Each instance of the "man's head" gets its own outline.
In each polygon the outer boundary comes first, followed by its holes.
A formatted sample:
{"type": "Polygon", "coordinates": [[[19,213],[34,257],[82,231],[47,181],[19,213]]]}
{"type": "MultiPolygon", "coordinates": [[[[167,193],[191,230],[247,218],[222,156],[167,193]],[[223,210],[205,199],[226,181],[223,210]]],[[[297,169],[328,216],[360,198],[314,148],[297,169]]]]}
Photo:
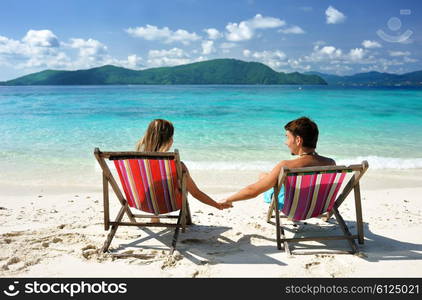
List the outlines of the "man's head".
{"type": "Polygon", "coordinates": [[[284,127],[286,131],[286,138],[287,136],[286,144],[289,148],[293,156],[299,154],[299,150],[304,148],[311,149],[315,149],[317,145],[318,136],[319,132],[316,123],[306,117],[302,117],[295,120],[288,122],[284,127]]]}

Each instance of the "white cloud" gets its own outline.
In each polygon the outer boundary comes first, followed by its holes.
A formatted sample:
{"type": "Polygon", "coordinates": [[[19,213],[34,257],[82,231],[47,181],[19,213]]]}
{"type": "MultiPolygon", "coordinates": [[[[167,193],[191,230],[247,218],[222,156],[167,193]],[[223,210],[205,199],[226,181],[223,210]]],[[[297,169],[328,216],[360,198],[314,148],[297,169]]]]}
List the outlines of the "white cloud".
{"type": "Polygon", "coordinates": [[[131,54],[133,55],[128,55],[127,60],[123,61],[118,61],[113,64],[132,69],[139,69],[143,67],[144,67],[142,63],[143,59],[135,54],[131,54]]]}
{"type": "Polygon", "coordinates": [[[286,34],[303,34],[306,32],[300,27],[295,25],[286,29],[281,29],[277,32],[280,32],[286,34]]]}
{"type": "Polygon", "coordinates": [[[146,27],[142,27],[130,28],[126,29],[126,32],[132,35],[130,36],[143,38],[147,40],[155,40],[162,41],[165,43],[170,43],[179,42],[185,45],[189,44],[190,42],[200,40],[200,37],[195,33],[191,33],[185,30],[181,29],[174,31],[171,30],[167,27],[159,28],[155,26],[151,25],[146,25],[146,27]]]}
{"type": "Polygon", "coordinates": [[[352,61],[358,61],[362,60],[365,54],[365,50],[361,48],[353,48],[355,49],[351,49],[349,53],[349,56],[352,61]]]}
{"type": "Polygon", "coordinates": [[[20,54],[27,51],[24,48],[24,44],[19,41],[7,38],[8,37],[0,36],[0,54],[20,54]]]}
{"type": "Polygon", "coordinates": [[[99,66],[107,64],[113,64],[122,65],[119,61],[112,58],[108,53],[107,46],[96,40],[90,38],[86,40],[79,38],[72,38],[69,43],[61,43],[66,47],[78,50],[78,55],[77,59],[73,61],[72,65],[72,69],[87,68],[99,66]]]}
{"type": "Polygon", "coordinates": [[[252,28],[248,26],[245,22],[241,22],[239,25],[235,23],[229,23],[226,27],[226,28],[229,32],[226,36],[227,40],[232,41],[237,41],[248,40],[252,38],[254,33],[252,28]]]}
{"type": "Polygon", "coordinates": [[[79,50],[79,56],[83,57],[92,56],[98,56],[105,55],[107,52],[107,47],[100,42],[96,40],[90,38],[87,40],[82,39],[78,38],[72,38],[70,43],[71,44],[67,44],[69,47],[74,48],[79,50]]]}
{"type": "Polygon", "coordinates": [[[51,30],[29,30],[25,36],[20,40],[14,40],[0,35],[0,62],[4,65],[17,70],[23,69],[27,71],[34,72],[47,68],[52,69],[64,69],[68,70],[83,69],[110,64],[134,69],[138,69],[142,67],[142,58],[134,54],[128,56],[127,59],[120,60],[112,57],[108,54],[107,46],[96,40],[89,38],[90,39],[73,38],[66,42],[61,42],[51,30]],[[77,53],[72,53],[75,49],[77,53]]]}
{"type": "Polygon", "coordinates": [[[341,49],[333,46],[326,46],[320,47],[319,45],[315,45],[311,54],[303,57],[304,61],[313,63],[320,62],[326,62],[329,64],[336,64],[340,63],[345,64],[364,63],[368,63],[374,60],[374,56],[367,56],[368,52],[362,48],[354,48],[349,50],[349,52],[345,52],[341,49]]]}
{"type": "Polygon", "coordinates": [[[173,48],[169,50],[150,50],[148,54],[147,67],[151,67],[172,66],[186,64],[199,61],[205,60],[205,58],[201,56],[196,58],[191,58],[189,54],[182,49],[178,48],[173,48]]]}
{"type": "Polygon", "coordinates": [[[285,61],[287,57],[285,53],[279,50],[271,51],[269,51],[253,52],[248,49],[244,49],[243,54],[244,56],[263,63],[269,66],[274,69],[278,70],[281,67],[287,65],[285,61]]]}
{"type": "Polygon", "coordinates": [[[362,47],[363,46],[366,48],[380,48],[382,47],[381,44],[375,41],[368,40],[364,40],[362,43],[362,47]]]}
{"type": "Polygon", "coordinates": [[[217,29],[213,28],[207,28],[209,29],[204,29],[204,31],[208,34],[208,38],[212,40],[215,40],[220,38],[223,37],[223,34],[218,31],[217,29]]]}
{"type": "MultiPolygon", "coordinates": [[[[130,54],[132,55],[128,55],[126,59],[118,59],[114,58],[109,55],[106,56],[96,62],[95,64],[90,66],[90,67],[106,65],[113,65],[131,69],[139,70],[145,68],[142,57],[139,56],[135,54],[130,54]]],[[[79,63],[83,63],[80,60],[76,62],[79,63]]]]}
{"type": "Polygon", "coordinates": [[[401,56],[409,56],[411,53],[408,51],[389,51],[389,55],[394,57],[401,56]]]}
{"type": "Polygon", "coordinates": [[[281,51],[277,50],[275,51],[270,51],[254,52],[251,56],[258,59],[262,59],[275,58],[280,60],[284,60],[286,57],[285,53],[281,51]]]}
{"type": "Polygon", "coordinates": [[[35,55],[31,57],[25,62],[16,66],[19,68],[69,68],[71,65],[71,61],[69,57],[63,52],[58,52],[57,54],[53,55],[44,55],[39,56],[35,55]]]}
{"type": "Polygon", "coordinates": [[[179,58],[186,57],[190,56],[182,49],[178,48],[173,48],[169,50],[150,50],[148,54],[148,57],[151,58],[158,58],[167,56],[172,57],[179,58]]]}
{"type": "Polygon", "coordinates": [[[329,24],[335,24],[344,22],[346,18],[346,16],[341,12],[335,8],[331,6],[329,6],[325,12],[326,16],[326,23],[329,24]]]}
{"type": "Polygon", "coordinates": [[[260,14],[257,14],[254,18],[248,21],[247,21],[253,28],[258,29],[274,28],[282,26],[284,26],[286,22],[277,18],[269,17],[264,17],[260,14]]]}
{"type": "Polygon", "coordinates": [[[136,54],[132,55],[129,55],[127,60],[129,65],[130,65],[134,67],[139,66],[141,61],[142,61],[142,58],[137,56],[136,54]]]}
{"type": "Polygon", "coordinates": [[[215,42],[208,40],[210,41],[203,41],[202,44],[202,54],[207,55],[211,54],[211,53],[215,52],[214,43],[215,42]]]}
{"type": "Polygon", "coordinates": [[[57,38],[51,30],[32,30],[31,28],[21,40],[14,40],[0,35],[0,52],[1,60],[10,61],[9,65],[13,66],[15,69],[34,68],[64,68],[68,67],[70,63],[70,59],[64,52],[60,51],[60,44],[57,38]]]}
{"type": "Polygon", "coordinates": [[[24,42],[28,45],[34,47],[59,47],[59,43],[57,37],[54,35],[52,31],[48,30],[29,30],[25,36],[22,40],[24,42]]]}
{"type": "Polygon", "coordinates": [[[275,28],[280,27],[285,25],[285,21],[281,20],[277,18],[269,17],[264,17],[258,13],[254,18],[245,21],[241,21],[239,24],[235,23],[229,23],[226,27],[227,30],[226,37],[227,40],[235,42],[239,41],[250,40],[254,35],[256,29],[262,29],[275,28]]]}
{"type": "Polygon", "coordinates": [[[288,62],[289,65],[293,70],[298,71],[298,70],[303,72],[304,71],[310,71],[311,69],[311,65],[307,64],[303,64],[303,62],[302,58],[297,58],[299,59],[289,59],[288,62]]]}
{"type": "Polygon", "coordinates": [[[308,58],[309,61],[320,61],[328,59],[336,59],[341,57],[342,55],[342,50],[337,48],[333,46],[325,46],[321,48],[320,47],[319,45],[314,45],[314,50],[308,58]]]}
{"type": "Polygon", "coordinates": [[[250,57],[250,56],[252,52],[250,50],[246,49],[244,49],[243,52],[242,51],[244,57],[250,57]]]}
{"type": "Polygon", "coordinates": [[[12,40],[5,37],[0,37],[0,54],[7,55],[13,60],[16,61],[15,68],[22,69],[39,69],[44,68],[69,69],[86,68],[105,64],[113,60],[107,53],[107,47],[98,41],[91,39],[86,40],[77,38],[70,39],[69,43],[60,42],[54,33],[49,30],[29,30],[21,41],[12,40]],[[78,55],[76,59],[72,60],[68,55],[69,49],[78,49],[78,55]]]}

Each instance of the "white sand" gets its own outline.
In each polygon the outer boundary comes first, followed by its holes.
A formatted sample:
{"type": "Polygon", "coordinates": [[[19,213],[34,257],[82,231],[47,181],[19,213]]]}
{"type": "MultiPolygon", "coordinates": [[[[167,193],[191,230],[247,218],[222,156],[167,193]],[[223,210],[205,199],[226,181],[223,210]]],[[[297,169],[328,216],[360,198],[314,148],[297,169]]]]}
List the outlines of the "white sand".
{"type": "MultiPolygon", "coordinates": [[[[422,271],[422,175],[422,170],[382,171],[369,170],[362,180],[361,187],[365,228],[365,244],[360,246],[362,255],[336,254],[329,253],[332,249],[348,250],[348,244],[344,241],[311,242],[293,245],[293,249],[307,251],[308,255],[294,255],[290,257],[276,248],[275,227],[265,222],[266,207],[261,198],[236,203],[233,209],[220,211],[189,197],[194,225],[179,235],[177,251],[174,256],[168,256],[168,250],[173,234],[172,229],[140,229],[132,227],[119,227],[110,249],[114,252],[136,255],[118,259],[99,251],[105,238],[102,216],[102,199],[100,178],[96,187],[63,186],[59,187],[10,185],[1,187],[0,202],[0,276],[47,277],[422,277],[422,271]]],[[[201,188],[216,199],[221,199],[255,179],[258,172],[222,172],[193,172],[193,176],[201,188]]],[[[319,235],[334,232],[334,221],[327,223],[315,218],[293,228],[291,221],[287,234],[315,233],[319,235]]],[[[349,197],[339,210],[354,233],[355,229],[353,198],[349,197]]],[[[112,219],[117,213],[118,201],[112,196],[112,219]]]]}

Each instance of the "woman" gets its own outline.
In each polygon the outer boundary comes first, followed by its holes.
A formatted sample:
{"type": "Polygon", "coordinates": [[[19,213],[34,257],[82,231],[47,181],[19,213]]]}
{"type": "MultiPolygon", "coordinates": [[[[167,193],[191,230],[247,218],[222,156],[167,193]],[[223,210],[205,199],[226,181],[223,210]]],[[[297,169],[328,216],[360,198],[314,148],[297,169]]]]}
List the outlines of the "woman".
{"type": "MultiPolygon", "coordinates": [[[[171,122],[163,119],[155,119],[150,123],[144,136],[139,141],[136,146],[136,151],[159,152],[167,152],[173,144],[173,140],[174,128],[171,122]]],[[[191,177],[187,168],[182,161],[182,168],[187,174],[187,191],[195,198],[203,203],[214,207],[221,210],[233,206],[230,204],[223,204],[215,201],[199,189],[191,177]]],[[[157,222],[158,218],[153,218],[152,221],[157,222]]]]}

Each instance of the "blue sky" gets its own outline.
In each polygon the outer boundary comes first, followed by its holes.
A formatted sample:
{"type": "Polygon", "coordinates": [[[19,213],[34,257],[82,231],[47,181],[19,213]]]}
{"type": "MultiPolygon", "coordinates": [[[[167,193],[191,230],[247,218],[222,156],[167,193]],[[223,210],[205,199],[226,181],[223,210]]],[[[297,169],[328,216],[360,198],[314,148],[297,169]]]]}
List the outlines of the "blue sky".
{"type": "Polygon", "coordinates": [[[343,0],[260,0],[174,0],[170,1],[128,0],[115,1],[107,0],[54,0],[35,0],[31,1],[15,0],[1,0],[0,5],[0,80],[6,80],[46,69],[75,70],[110,64],[136,69],[176,65],[217,58],[234,58],[265,63],[277,71],[290,72],[318,71],[328,73],[345,75],[373,70],[394,73],[403,73],[422,69],[422,1],[364,0],[347,1],[343,0]]]}

